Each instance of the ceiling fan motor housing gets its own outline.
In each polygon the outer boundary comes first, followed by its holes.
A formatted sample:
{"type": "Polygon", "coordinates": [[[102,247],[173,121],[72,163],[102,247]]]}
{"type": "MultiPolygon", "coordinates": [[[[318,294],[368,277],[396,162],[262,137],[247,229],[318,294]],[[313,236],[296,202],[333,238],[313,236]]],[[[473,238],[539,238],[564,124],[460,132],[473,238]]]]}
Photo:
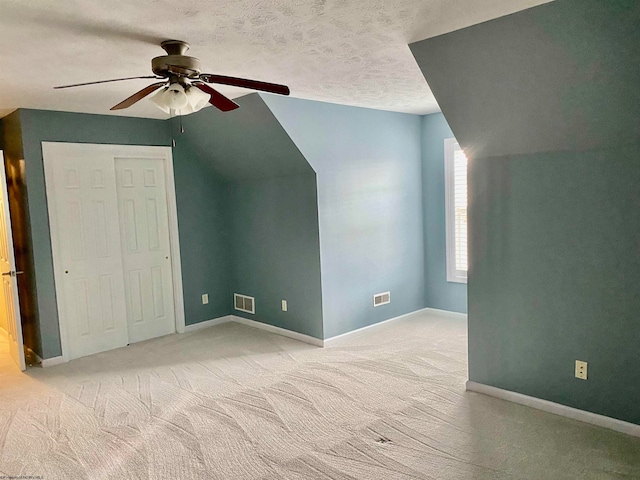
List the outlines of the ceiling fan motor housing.
{"type": "Polygon", "coordinates": [[[164,77],[169,77],[172,75],[176,75],[191,78],[196,78],[201,74],[200,62],[198,58],[184,55],[189,48],[188,44],[184,42],[175,40],[162,41],[161,47],[167,52],[167,55],[156,57],[152,59],[152,70],[154,74],[164,77]]]}

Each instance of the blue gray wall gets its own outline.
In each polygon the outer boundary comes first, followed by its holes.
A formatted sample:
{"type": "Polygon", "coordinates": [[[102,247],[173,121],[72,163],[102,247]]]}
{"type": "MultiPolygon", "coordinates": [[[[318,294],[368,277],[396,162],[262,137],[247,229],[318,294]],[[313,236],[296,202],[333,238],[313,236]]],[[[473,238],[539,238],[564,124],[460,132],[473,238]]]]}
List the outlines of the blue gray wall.
{"type": "Polygon", "coordinates": [[[425,222],[432,220],[422,202],[443,202],[422,193],[422,169],[431,164],[432,156],[421,157],[421,147],[433,145],[446,123],[425,121],[416,116],[253,94],[237,99],[243,108],[223,115],[212,107],[183,118],[184,133],[180,133],[177,119],[166,121],[30,110],[19,110],[27,178],[37,300],[43,359],[61,354],[42,160],[41,141],[158,145],[169,145],[175,137],[174,164],[181,246],[186,323],[191,324],[233,313],[319,338],[333,336],[425,307],[425,290],[436,308],[450,308],[446,290],[429,289],[425,281],[424,235],[431,236],[425,222]],[[257,315],[242,314],[232,309],[233,291],[256,297],[257,315]],[[391,290],[392,303],[373,309],[372,295],[391,290]],[[209,305],[201,305],[201,294],[209,293],[209,305]],[[281,312],[281,299],[288,300],[288,312],[281,312]]]}
{"type": "Polygon", "coordinates": [[[218,177],[211,169],[206,158],[197,154],[183,138],[177,138],[176,145],[173,151],[180,241],[185,313],[185,324],[189,325],[231,314],[231,295],[230,274],[232,266],[230,251],[231,237],[229,233],[230,223],[228,204],[228,184],[218,177]],[[201,295],[207,293],[209,298],[209,304],[202,304],[201,295]]]}
{"type": "Polygon", "coordinates": [[[420,136],[420,116],[357,108],[269,95],[263,95],[265,101],[317,174],[322,278],[322,307],[324,319],[324,339],[425,307],[424,306],[424,266],[420,136]],[[391,291],[391,304],[373,309],[373,294],[391,291]]]}
{"type": "MultiPolygon", "coordinates": [[[[42,358],[49,358],[61,355],[60,339],[53,270],[49,223],[47,206],[41,144],[43,141],[153,145],[170,145],[170,138],[164,121],[133,118],[21,109],[19,110],[21,122],[32,240],[33,254],[36,276],[37,306],[42,344],[42,358]]],[[[178,193],[184,186],[176,186],[178,193]]]]}
{"type": "MultiPolygon", "coordinates": [[[[32,274],[34,285],[21,292],[21,302],[29,290],[36,293],[33,310],[27,318],[35,317],[33,328],[41,337],[42,347],[32,348],[43,358],[50,358],[61,354],[49,229],[41,146],[41,141],[48,141],[166,146],[171,144],[170,125],[167,121],[20,109],[11,116],[18,116],[21,129],[19,136],[24,145],[25,170],[28,193],[29,225],[31,229],[31,237],[29,242],[35,266],[32,274]]],[[[221,288],[225,290],[225,300],[229,297],[227,281],[228,272],[225,230],[225,206],[220,199],[224,186],[195,154],[188,154],[180,147],[177,151],[181,161],[174,162],[174,168],[180,237],[186,323],[189,324],[227,314],[230,310],[229,303],[218,296],[212,295],[209,305],[201,305],[201,294],[221,288]]],[[[30,329],[31,323],[23,321],[23,325],[30,329]]]]}
{"type": "Polygon", "coordinates": [[[213,171],[218,178],[233,182],[295,175],[303,175],[313,171],[303,155],[291,140],[282,126],[260,96],[254,93],[235,99],[241,108],[224,113],[212,107],[206,108],[197,113],[182,117],[184,133],[179,134],[178,118],[172,120],[172,131],[176,141],[177,156],[182,155],[182,147],[191,156],[197,157],[213,171]]]}
{"type": "Polygon", "coordinates": [[[427,307],[463,313],[467,313],[467,284],[447,282],[446,265],[446,241],[445,196],[444,147],[444,139],[455,137],[444,117],[441,113],[422,116],[422,179],[424,218],[425,280],[425,303],[427,307]]]}
{"type": "Polygon", "coordinates": [[[206,199],[201,200],[216,212],[216,217],[205,223],[195,217],[189,220],[193,234],[209,238],[208,257],[192,260],[210,265],[203,282],[208,284],[210,300],[218,305],[208,318],[194,317],[195,322],[231,313],[322,339],[322,302],[316,183],[315,173],[273,114],[258,94],[251,94],[237,99],[240,109],[225,114],[211,107],[183,118],[184,133],[175,135],[174,161],[178,164],[184,159],[188,165],[193,159],[209,171],[206,182],[213,176],[206,199]],[[233,309],[233,292],[256,297],[256,314],[246,314],[233,309]],[[281,299],[288,300],[288,312],[281,311],[281,299]]]}
{"type": "Polygon", "coordinates": [[[640,297],[637,286],[640,281],[640,75],[640,4],[634,1],[560,0],[410,46],[448,121],[470,159],[469,184],[470,206],[469,337],[469,376],[472,380],[639,424],[640,372],[640,297]],[[589,361],[589,380],[574,379],[574,360],[589,361]]]}
{"type": "Polygon", "coordinates": [[[242,272],[255,277],[265,262],[275,266],[273,258],[266,260],[264,247],[260,248],[260,258],[252,251],[256,264],[234,263],[233,246],[239,244],[256,248],[263,244],[291,247],[298,241],[291,234],[305,239],[304,262],[299,256],[295,261],[285,260],[293,256],[275,252],[284,259],[278,271],[283,275],[261,284],[263,289],[256,292],[243,292],[280,306],[280,297],[289,296],[290,309],[287,315],[264,308],[265,316],[253,317],[318,337],[322,335],[320,289],[312,287],[320,282],[317,216],[308,207],[316,205],[315,174],[259,97],[252,95],[239,99],[244,108],[233,114],[224,116],[211,108],[183,119],[185,133],[181,134],[176,119],[166,121],[21,109],[13,115],[18,116],[26,166],[35,288],[37,294],[36,311],[42,344],[36,351],[43,359],[61,355],[41,146],[41,141],[150,145],[170,145],[172,136],[176,139],[174,166],[181,248],[186,325],[232,313],[232,280],[242,277],[233,273],[242,265],[242,272]],[[276,175],[297,175],[294,187],[274,200],[273,184],[266,182],[263,189],[254,184],[256,191],[264,194],[276,203],[255,202],[254,206],[263,208],[261,215],[279,220],[272,229],[265,223],[252,229],[234,228],[232,211],[245,209],[244,219],[249,214],[242,184],[276,175]],[[209,293],[209,304],[203,305],[200,298],[203,293],[209,293]],[[279,286],[276,297],[262,291],[279,286]],[[305,219],[293,229],[291,220],[305,219]]]}
{"type": "Polygon", "coordinates": [[[316,184],[316,176],[310,168],[308,174],[279,177],[274,177],[230,184],[230,201],[232,246],[231,255],[233,262],[231,286],[234,292],[255,297],[256,315],[235,311],[237,315],[322,339],[322,301],[316,184]],[[288,311],[282,311],[281,302],[284,298],[288,304],[288,311]]]}

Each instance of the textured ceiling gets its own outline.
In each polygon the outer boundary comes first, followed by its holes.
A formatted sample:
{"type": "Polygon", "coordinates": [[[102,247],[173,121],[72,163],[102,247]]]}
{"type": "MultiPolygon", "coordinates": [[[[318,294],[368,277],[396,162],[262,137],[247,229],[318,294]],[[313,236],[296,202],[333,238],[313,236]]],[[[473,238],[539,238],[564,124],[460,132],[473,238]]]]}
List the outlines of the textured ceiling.
{"type": "MultiPolygon", "coordinates": [[[[0,116],[20,107],[109,114],[109,108],[152,81],[140,80],[53,91],[55,85],[150,74],[150,58],[164,54],[158,44],[165,39],[181,39],[191,44],[190,55],[200,58],[204,72],[245,77],[288,84],[294,97],[380,109],[422,114],[437,111],[438,106],[408,47],[409,43],[451,31],[547,2],[543,0],[185,0],[178,1],[155,0],[0,0],[0,116]]],[[[155,118],[167,117],[147,101],[143,101],[117,114],[155,118]]],[[[244,95],[247,90],[219,87],[220,91],[232,97],[244,95]]]]}

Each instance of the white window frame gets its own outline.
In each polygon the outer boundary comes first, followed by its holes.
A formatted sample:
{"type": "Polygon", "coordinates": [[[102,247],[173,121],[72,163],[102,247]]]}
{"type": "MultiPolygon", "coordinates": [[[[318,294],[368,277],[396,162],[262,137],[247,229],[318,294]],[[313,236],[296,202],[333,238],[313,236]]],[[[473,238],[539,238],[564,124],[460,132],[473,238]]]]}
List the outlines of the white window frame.
{"type": "Polygon", "coordinates": [[[455,202],[454,179],[454,164],[455,150],[458,143],[455,138],[446,138],[444,142],[445,183],[445,213],[446,235],[446,273],[448,282],[467,283],[467,271],[456,269],[455,246],[455,202]]]}

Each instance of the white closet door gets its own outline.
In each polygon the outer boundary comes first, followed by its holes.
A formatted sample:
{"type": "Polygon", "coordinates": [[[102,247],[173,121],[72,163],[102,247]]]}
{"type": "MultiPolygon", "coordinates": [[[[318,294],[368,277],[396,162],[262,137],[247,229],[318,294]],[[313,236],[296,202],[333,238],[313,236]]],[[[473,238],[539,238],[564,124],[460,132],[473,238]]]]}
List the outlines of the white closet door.
{"type": "Polygon", "coordinates": [[[164,163],[162,159],[119,157],[115,159],[122,253],[129,338],[131,343],[176,332],[175,321],[169,228],[165,181],[164,163]]]}
{"type": "Polygon", "coordinates": [[[124,346],[128,343],[122,263],[119,233],[119,221],[113,156],[86,146],[79,145],[74,148],[52,144],[43,144],[46,171],[47,191],[54,251],[54,263],[60,319],[66,329],[66,357],[70,359],[124,346]]]}

